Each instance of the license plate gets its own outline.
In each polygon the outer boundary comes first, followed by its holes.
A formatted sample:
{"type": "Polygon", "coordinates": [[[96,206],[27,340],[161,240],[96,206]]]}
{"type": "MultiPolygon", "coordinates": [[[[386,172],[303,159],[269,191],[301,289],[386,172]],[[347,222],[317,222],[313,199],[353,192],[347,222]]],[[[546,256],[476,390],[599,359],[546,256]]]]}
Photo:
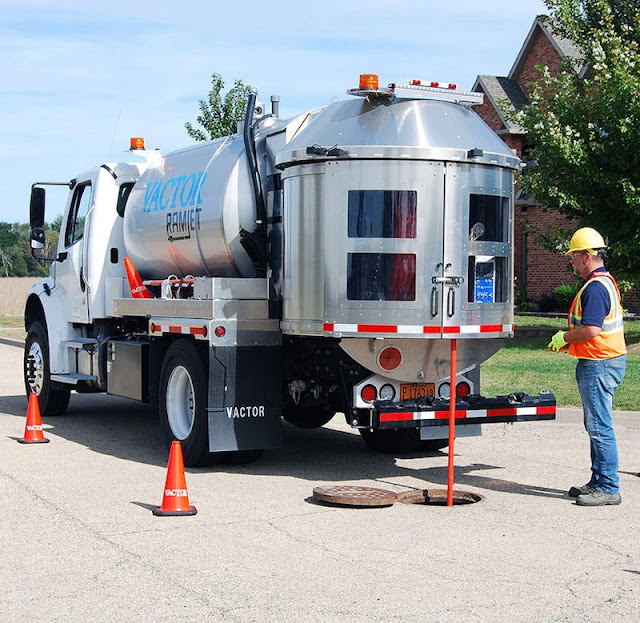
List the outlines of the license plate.
{"type": "Polygon", "coordinates": [[[422,398],[431,398],[435,397],[435,383],[419,384],[400,384],[400,401],[409,400],[414,400],[422,398]]]}

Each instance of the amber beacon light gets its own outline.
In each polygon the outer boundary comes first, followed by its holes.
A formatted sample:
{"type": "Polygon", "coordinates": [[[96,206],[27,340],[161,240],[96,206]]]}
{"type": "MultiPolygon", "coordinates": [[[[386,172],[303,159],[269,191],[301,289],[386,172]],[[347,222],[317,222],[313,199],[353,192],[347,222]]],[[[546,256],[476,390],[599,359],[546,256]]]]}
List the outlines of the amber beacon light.
{"type": "Polygon", "coordinates": [[[374,74],[360,74],[360,80],[359,85],[360,89],[366,89],[377,90],[379,85],[378,75],[374,74]]]}
{"type": "Polygon", "coordinates": [[[130,149],[133,150],[143,150],[145,149],[144,138],[140,137],[131,137],[130,140],[130,149]]]}

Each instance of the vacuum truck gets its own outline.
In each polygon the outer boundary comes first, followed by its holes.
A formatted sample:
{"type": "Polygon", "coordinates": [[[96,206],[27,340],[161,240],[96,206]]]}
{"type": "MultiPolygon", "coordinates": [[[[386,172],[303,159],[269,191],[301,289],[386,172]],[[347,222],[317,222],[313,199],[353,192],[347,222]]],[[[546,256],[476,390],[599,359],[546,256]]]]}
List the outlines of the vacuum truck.
{"type": "Polygon", "coordinates": [[[555,396],[544,391],[535,397],[513,390],[486,398],[480,391],[480,365],[514,333],[513,242],[514,178],[521,162],[472,110],[484,97],[447,84],[410,80],[380,88],[376,75],[364,74],[345,100],[282,120],[276,95],[269,114],[253,92],[236,134],[162,155],[134,138],[126,162],[106,163],[60,184],[69,188],[55,255],[44,256],[46,183],[33,183],[30,208],[32,254],[51,263],[50,276],[34,284],[26,300],[24,374],[26,393],[36,392],[43,417],[64,414],[72,393],[104,392],[155,405],[166,444],[180,439],[186,466],[253,461],[266,449],[282,446],[282,420],[307,430],[325,425],[339,411],[374,451],[430,451],[447,445],[450,396],[455,395],[456,436],[480,435],[482,423],[555,419],[555,396]],[[457,341],[457,374],[451,383],[451,342],[457,341]]]}

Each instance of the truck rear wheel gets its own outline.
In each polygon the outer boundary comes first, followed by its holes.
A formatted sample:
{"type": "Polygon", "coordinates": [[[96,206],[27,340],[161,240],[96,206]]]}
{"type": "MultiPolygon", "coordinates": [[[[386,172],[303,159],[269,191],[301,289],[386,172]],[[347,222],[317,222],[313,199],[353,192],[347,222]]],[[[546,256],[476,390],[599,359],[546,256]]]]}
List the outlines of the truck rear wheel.
{"type": "Polygon", "coordinates": [[[436,451],[444,448],[448,446],[448,439],[420,440],[420,430],[416,428],[408,428],[410,429],[382,430],[359,429],[362,438],[368,447],[376,452],[385,453],[407,453],[419,451],[436,451]]]}
{"type": "Polygon", "coordinates": [[[287,398],[283,406],[282,418],[289,423],[299,428],[308,430],[322,427],[326,424],[334,417],[336,410],[330,403],[328,399],[307,402],[303,401],[296,405],[290,398],[287,398]]]}
{"type": "Polygon", "coordinates": [[[37,394],[39,410],[42,416],[52,416],[64,414],[68,406],[71,390],[57,388],[50,378],[49,357],[49,350],[47,333],[42,322],[37,321],[30,324],[25,344],[23,367],[25,390],[28,397],[32,391],[37,394]]]}
{"type": "Polygon", "coordinates": [[[220,462],[225,454],[209,452],[207,403],[208,397],[208,363],[204,352],[189,340],[181,338],[172,344],[165,355],[160,375],[158,407],[161,427],[165,442],[169,448],[172,441],[178,439],[181,443],[185,466],[205,466],[220,462]]]}

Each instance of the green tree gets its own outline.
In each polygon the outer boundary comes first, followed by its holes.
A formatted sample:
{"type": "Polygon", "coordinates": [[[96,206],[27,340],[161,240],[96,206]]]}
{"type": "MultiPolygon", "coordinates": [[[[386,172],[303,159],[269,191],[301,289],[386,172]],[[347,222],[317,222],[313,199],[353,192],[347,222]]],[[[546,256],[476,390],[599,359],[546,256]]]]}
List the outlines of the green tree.
{"type": "Polygon", "coordinates": [[[189,136],[197,141],[205,141],[230,135],[237,132],[237,120],[244,116],[248,99],[252,89],[251,85],[246,85],[240,80],[235,80],[234,85],[223,97],[222,92],[224,84],[220,74],[213,73],[211,79],[212,86],[207,101],[200,99],[199,106],[201,114],[197,118],[197,122],[202,128],[195,127],[189,122],[185,123],[185,127],[189,136]]]}
{"type": "MultiPolygon", "coordinates": [[[[31,254],[29,235],[29,224],[0,222],[0,277],[7,277],[44,276],[48,274],[49,268],[36,260],[31,254]]],[[[57,232],[46,232],[53,235],[53,239],[57,240],[57,232]]],[[[47,242],[52,242],[48,237],[47,242]]]]}
{"type": "Polygon", "coordinates": [[[546,68],[539,67],[540,81],[528,85],[531,102],[516,115],[517,120],[527,131],[531,148],[526,156],[539,164],[520,178],[519,183],[526,192],[547,206],[598,230],[608,239],[610,247],[608,265],[622,277],[636,281],[640,278],[640,96],[640,3],[636,0],[544,0],[551,14],[547,18],[550,27],[579,46],[583,58],[567,61],[558,77],[551,76],[546,68]],[[586,66],[588,71],[580,73],[580,68],[586,66]]]}

